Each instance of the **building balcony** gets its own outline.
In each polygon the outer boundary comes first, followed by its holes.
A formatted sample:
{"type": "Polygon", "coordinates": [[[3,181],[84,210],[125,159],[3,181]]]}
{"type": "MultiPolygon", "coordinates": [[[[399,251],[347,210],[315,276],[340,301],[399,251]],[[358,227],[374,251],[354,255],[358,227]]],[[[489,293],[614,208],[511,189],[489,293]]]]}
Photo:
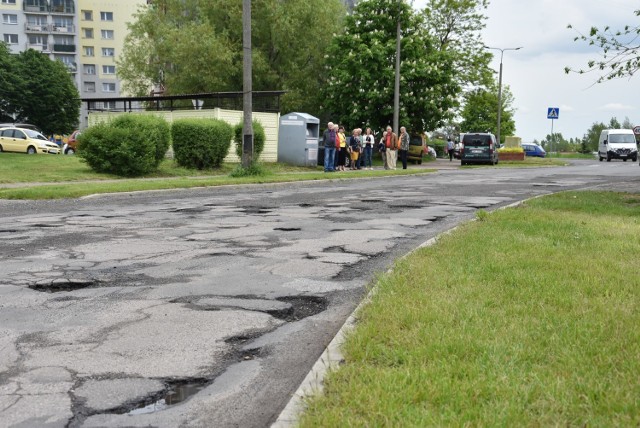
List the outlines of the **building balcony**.
{"type": "Polygon", "coordinates": [[[24,0],[23,5],[23,11],[30,13],[49,13],[49,6],[47,0],[24,0]]]}
{"type": "Polygon", "coordinates": [[[76,30],[75,25],[57,26],[54,24],[55,25],[51,26],[51,31],[54,33],[60,33],[75,34],[76,30]]]}
{"type": "Polygon", "coordinates": [[[32,49],[37,51],[46,52],[50,52],[50,46],[47,44],[35,44],[27,43],[26,45],[26,49],[32,49]]]}
{"type": "Polygon", "coordinates": [[[67,68],[68,71],[73,74],[77,73],[77,64],[75,63],[64,63],[64,64],[67,68]]]}
{"type": "Polygon", "coordinates": [[[73,0],[51,0],[50,10],[52,14],[68,14],[72,15],[75,14],[75,4],[73,0]]]}
{"type": "Polygon", "coordinates": [[[74,15],[76,11],[75,6],[75,2],[72,0],[24,0],[23,7],[24,12],[29,13],[57,14],[70,15],[74,15]]]}
{"type": "Polygon", "coordinates": [[[76,51],[76,45],[74,44],[53,44],[53,50],[54,52],[67,53],[75,53],[76,51]]]}
{"type": "Polygon", "coordinates": [[[28,33],[48,33],[52,30],[51,29],[50,25],[46,24],[40,24],[28,23],[29,22],[25,23],[25,32],[28,33]]]}

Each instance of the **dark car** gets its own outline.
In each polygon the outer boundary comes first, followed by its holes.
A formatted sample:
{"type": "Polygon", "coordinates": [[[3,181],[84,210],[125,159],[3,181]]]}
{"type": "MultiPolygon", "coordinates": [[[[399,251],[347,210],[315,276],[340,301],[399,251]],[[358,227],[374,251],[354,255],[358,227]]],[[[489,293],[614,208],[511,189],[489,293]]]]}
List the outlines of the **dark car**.
{"type": "Polygon", "coordinates": [[[488,163],[493,165],[498,164],[498,156],[496,139],[494,135],[489,133],[465,133],[462,139],[460,153],[461,165],[465,165],[473,163],[488,163]]]}
{"type": "Polygon", "coordinates": [[[546,155],[546,151],[540,146],[536,144],[530,143],[524,143],[522,144],[522,148],[524,151],[526,156],[535,157],[539,157],[544,158],[546,155]]]}

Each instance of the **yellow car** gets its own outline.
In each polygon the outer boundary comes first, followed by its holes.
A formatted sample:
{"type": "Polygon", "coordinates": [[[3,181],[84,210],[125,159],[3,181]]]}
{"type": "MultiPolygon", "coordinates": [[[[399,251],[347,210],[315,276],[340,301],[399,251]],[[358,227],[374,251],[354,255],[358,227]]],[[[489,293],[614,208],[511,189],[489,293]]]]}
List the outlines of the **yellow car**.
{"type": "Polygon", "coordinates": [[[7,127],[5,128],[0,128],[0,152],[15,152],[31,154],[42,153],[47,154],[58,154],[61,150],[55,143],[51,142],[44,136],[40,133],[34,130],[14,127],[7,127]]]}

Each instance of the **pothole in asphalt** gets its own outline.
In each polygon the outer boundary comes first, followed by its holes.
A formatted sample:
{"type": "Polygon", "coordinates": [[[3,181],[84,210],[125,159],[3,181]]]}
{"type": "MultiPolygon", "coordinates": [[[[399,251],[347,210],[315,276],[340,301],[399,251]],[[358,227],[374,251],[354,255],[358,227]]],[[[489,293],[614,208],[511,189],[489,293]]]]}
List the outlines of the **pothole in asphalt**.
{"type": "MultiPolygon", "coordinates": [[[[293,322],[323,312],[328,306],[328,301],[325,297],[313,296],[289,296],[281,297],[271,300],[252,295],[241,295],[239,296],[201,296],[197,298],[183,297],[170,300],[170,303],[186,304],[189,309],[200,311],[242,310],[265,313],[275,318],[288,322],[293,322]]],[[[259,336],[263,333],[250,336],[239,336],[226,339],[226,342],[232,344],[243,343],[259,336]]]]}
{"type": "Polygon", "coordinates": [[[183,402],[196,394],[210,384],[211,380],[207,379],[191,379],[193,380],[167,382],[168,386],[166,390],[159,396],[155,396],[150,402],[146,400],[138,405],[132,410],[120,413],[120,414],[137,415],[152,413],[164,410],[169,407],[183,402]]]}
{"type": "Polygon", "coordinates": [[[268,214],[272,212],[272,210],[264,208],[258,207],[245,207],[243,209],[246,214],[268,214]]]}
{"type": "Polygon", "coordinates": [[[298,227],[280,227],[272,229],[275,231],[283,231],[287,232],[294,231],[301,231],[302,229],[298,227]]]}
{"type": "Polygon", "coordinates": [[[46,223],[36,223],[38,224],[34,224],[30,225],[30,227],[37,228],[55,228],[63,226],[62,224],[46,223]]]}
{"type": "Polygon", "coordinates": [[[302,203],[297,205],[302,208],[306,208],[313,207],[313,205],[308,203],[302,203]]]}
{"type": "Polygon", "coordinates": [[[333,247],[328,247],[323,250],[322,252],[327,253],[347,253],[347,252],[343,246],[331,246],[333,247]]]}
{"type": "Polygon", "coordinates": [[[292,309],[291,313],[279,316],[275,314],[270,314],[273,316],[290,322],[293,321],[297,321],[317,314],[325,311],[328,306],[328,301],[326,298],[314,296],[288,296],[275,299],[287,303],[291,305],[292,309]]]}
{"type": "Polygon", "coordinates": [[[395,205],[390,205],[391,208],[408,209],[419,209],[424,208],[424,207],[420,205],[410,204],[393,204],[395,205]]]}
{"type": "Polygon", "coordinates": [[[71,291],[99,285],[99,281],[84,279],[67,279],[60,278],[50,281],[42,281],[29,285],[28,287],[36,291],[52,293],[59,292],[71,291]]]}
{"type": "Polygon", "coordinates": [[[366,203],[380,203],[385,202],[384,200],[380,199],[362,199],[361,202],[366,203]]]}
{"type": "Polygon", "coordinates": [[[180,213],[187,213],[192,214],[208,212],[210,211],[210,209],[206,207],[190,207],[186,208],[181,208],[173,209],[169,210],[169,212],[180,213]]]}

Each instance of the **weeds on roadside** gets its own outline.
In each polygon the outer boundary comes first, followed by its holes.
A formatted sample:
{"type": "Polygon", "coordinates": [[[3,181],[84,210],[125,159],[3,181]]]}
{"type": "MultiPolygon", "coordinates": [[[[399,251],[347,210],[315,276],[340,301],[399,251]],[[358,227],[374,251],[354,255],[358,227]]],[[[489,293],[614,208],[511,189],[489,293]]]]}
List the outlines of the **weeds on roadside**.
{"type": "Polygon", "coordinates": [[[271,173],[259,163],[252,163],[248,168],[244,168],[242,165],[238,165],[229,175],[233,178],[250,177],[262,177],[270,175],[271,173]]]}

